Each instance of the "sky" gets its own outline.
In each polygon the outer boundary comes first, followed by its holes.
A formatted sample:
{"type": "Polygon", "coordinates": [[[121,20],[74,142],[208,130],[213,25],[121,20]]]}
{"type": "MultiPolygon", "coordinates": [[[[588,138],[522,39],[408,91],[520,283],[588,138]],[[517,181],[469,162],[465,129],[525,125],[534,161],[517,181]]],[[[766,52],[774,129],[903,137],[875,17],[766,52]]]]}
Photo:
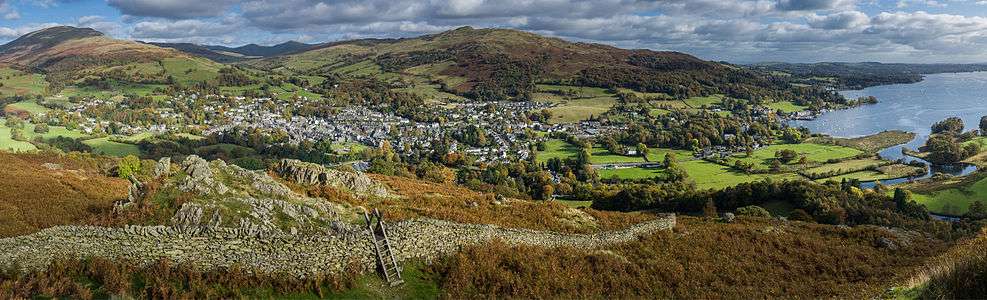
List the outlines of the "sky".
{"type": "Polygon", "coordinates": [[[604,43],[620,47],[681,51],[707,59],[743,63],[773,61],[798,62],[836,61],[868,61],[930,63],[947,62],[987,62],[987,0],[420,0],[88,0],[0,0],[0,44],[29,32],[56,25],[91,27],[117,38],[147,41],[180,42],[234,46],[252,43],[271,45],[291,40],[312,43],[371,37],[407,37],[439,32],[464,26],[518,29],[575,41],[604,43]]]}

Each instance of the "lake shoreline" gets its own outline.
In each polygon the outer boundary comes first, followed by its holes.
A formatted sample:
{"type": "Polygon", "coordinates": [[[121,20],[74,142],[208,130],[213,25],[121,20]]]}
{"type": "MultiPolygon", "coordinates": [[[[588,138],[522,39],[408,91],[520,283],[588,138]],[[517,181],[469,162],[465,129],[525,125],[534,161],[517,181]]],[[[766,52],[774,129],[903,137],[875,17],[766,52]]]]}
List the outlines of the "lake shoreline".
{"type": "MultiPolygon", "coordinates": [[[[899,160],[906,162],[918,161],[929,166],[929,173],[941,172],[957,176],[963,176],[972,173],[976,166],[969,164],[932,165],[918,156],[909,155],[908,151],[914,151],[923,145],[930,134],[931,125],[948,117],[961,117],[966,128],[976,128],[980,117],[987,114],[987,104],[980,100],[987,98],[987,72],[983,71],[970,72],[924,74],[921,82],[890,84],[870,87],[860,90],[840,91],[843,96],[849,98],[857,98],[865,96],[876,96],[880,101],[875,104],[836,110],[830,110],[820,114],[814,119],[809,121],[789,120],[787,124],[794,127],[805,127],[815,134],[823,134],[835,139],[849,139],[865,137],[879,132],[897,130],[914,133],[914,137],[909,141],[878,150],[878,154],[883,158],[894,161],[899,160]]],[[[931,177],[928,173],[914,178],[892,179],[896,181],[918,180],[931,177]]]]}

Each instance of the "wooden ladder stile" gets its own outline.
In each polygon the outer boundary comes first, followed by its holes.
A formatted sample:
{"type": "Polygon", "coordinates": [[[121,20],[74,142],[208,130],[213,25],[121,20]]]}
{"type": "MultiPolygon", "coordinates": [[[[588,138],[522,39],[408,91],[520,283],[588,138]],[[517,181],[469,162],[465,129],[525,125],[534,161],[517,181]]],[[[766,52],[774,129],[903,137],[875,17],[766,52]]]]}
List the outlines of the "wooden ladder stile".
{"type": "Polygon", "coordinates": [[[401,269],[394,256],[393,249],[388,238],[384,221],[382,216],[378,210],[374,209],[372,214],[368,213],[365,209],[364,214],[371,237],[371,242],[373,243],[378,265],[383,275],[384,279],[392,286],[397,286],[404,283],[400,273],[401,269]]]}

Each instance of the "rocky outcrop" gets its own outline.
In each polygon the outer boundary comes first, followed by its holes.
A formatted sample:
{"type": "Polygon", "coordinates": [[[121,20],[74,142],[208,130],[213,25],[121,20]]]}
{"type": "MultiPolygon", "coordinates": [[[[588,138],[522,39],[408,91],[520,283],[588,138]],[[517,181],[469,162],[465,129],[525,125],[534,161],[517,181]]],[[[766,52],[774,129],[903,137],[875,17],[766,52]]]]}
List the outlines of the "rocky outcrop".
{"type": "MultiPolygon", "coordinates": [[[[191,192],[193,191],[202,194],[211,194],[209,193],[223,194],[230,190],[223,183],[215,180],[214,175],[210,167],[210,163],[203,159],[195,155],[189,155],[181,164],[182,170],[188,175],[179,187],[182,191],[191,192]]],[[[217,160],[213,162],[225,166],[225,163],[221,160],[217,160]]]]}
{"type": "MultiPolygon", "coordinates": [[[[46,229],[32,235],[0,239],[0,266],[16,266],[28,270],[45,268],[55,259],[67,257],[81,257],[126,258],[137,262],[148,263],[164,258],[180,263],[186,263],[205,269],[236,266],[257,270],[301,276],[340,272],[351,263],[356,263],[370,270],[376,266],[367,229],[341,224],[343,229],[321,235],[303,235],[277,234],[265,236],[252,235],[240,229],[217,227],[208,230],[192,232],[165,226],[113,228],[80,226],[63,226],[46,229]]],[[[464,246],[482,244],[497,238],[513,245],[531,245],[549,247],[561,246],[591,249],[633,241],[642,236],[669,229],[675,226],[675,215],[665,215],[655,220],[639,224],[623,230],[593,234],[570,234],[518,229],[506,229],[488,225],[464,224],[428,219],[418,219],[392,223],[388,228],[397,261],[420,259],[431,260],[456,251],[464,246]]]]}
{"type": "Polygon", "coordinates": [[[161,182],[158,192],[166,193],[175,189],[181,192],[194,193],[193,197],[187,198],[170,220],[173,228],[182,233],[193,233],[210,231],[220,227],[236,228],[252,235],[275,235],[287,232],[291,233],[322,234],[334,228],[332,223],[341,222],[341,212],[346,210],[339,205],[320,199],[306,197],[295,193],[283,184],[260,171],[247,170],[235,165],[228,165],[220,160],[209,162],[193,155],[187,157],[181,164],[179,169],[174,175],[170,171],[170,161],[163,159],[157,163],[155,172],[161,182]]]}
{"type": "Polygon", "coordinates": [[[351,191],[361,195],[381,197],[391,197],[392,195],[383,184],[375,181],[362,173],[346,172],[326,168],[320,165],[292,159],[285,159],[273,166],[273,171],[281,177],[287,180],[304,185],[326,185],[351,191]]]}
{"type": "Polygon", "coordinates": [[[154,178],[159,178],[170,175],[171,165],[171,159],[168,157],[163,157],[156,163],[152,174],[154,178]]]}

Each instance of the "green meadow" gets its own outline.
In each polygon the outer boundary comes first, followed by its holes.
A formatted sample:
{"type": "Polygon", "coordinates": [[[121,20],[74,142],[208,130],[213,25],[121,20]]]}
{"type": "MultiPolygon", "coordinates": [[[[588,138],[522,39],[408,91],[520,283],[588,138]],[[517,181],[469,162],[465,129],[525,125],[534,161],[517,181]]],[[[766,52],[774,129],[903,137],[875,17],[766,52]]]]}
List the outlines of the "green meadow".
{"type": "Polygon", "coordinates": [[[926,206],[931,212],[940,214],[953,215],[961,215],[967,212],[970,205],[977,200],[987,205],[987,178],[984,178],[967,185],[949,188],[928,193],[913,193],[913,199],[917,202],[926,206]]]}
{"type": "Polygon", "coordinates": [[[785,101],[780,101],[776,102],[769,103],[765,106],[771,109],[775,110],[779,110],[786,113],[790,113],[800,111],[802,111],[809,108],[806,106],[797,105],[793,103],[785,101]]]}
{"type": "MultiPolygon", "coordinates": [[[[735,159],[753,163],[756,169],[768,169],[775,158],[775,152],[785,149],[792,150],[801,156],[805,156],[807,160],[811,162],[824,163],[832,159],[843,159],[853,157],[863,153],[863,151],[856,149],[847,147],[831,145],[825,145],[805,143],[799,144],[781,144],[765,146],[756,150],[748,157],[742,154],[736,156],[735,159]]],[[[796,164],[798,159],[791,161],[790,164],[796,164]]]]}
{"type": "Polygon", "coordinates": [[[115,156],[140,155],[140,150],[136,145],[132,144],[122,143],[110,140],[110,137],[103,137],[82,141],[87,145],[93,148],[93,152],[100,154],[115,156]]]}

